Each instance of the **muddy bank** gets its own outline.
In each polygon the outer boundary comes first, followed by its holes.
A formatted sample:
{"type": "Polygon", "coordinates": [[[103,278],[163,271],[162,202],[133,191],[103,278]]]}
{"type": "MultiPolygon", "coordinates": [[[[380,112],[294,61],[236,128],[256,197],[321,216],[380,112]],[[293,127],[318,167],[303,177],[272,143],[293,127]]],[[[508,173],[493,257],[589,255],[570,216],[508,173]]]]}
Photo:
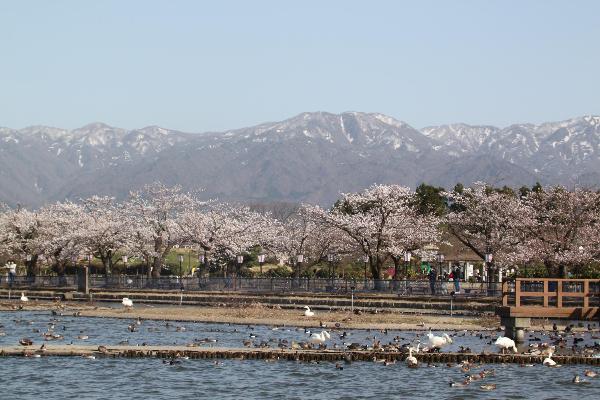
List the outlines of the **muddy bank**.
{"type": "Polygon", "coordinates": [[[316,311],[314,317],[305,317],[300,309],[286,309],[258,304],[239,307],[220,307],[135,305],[132,310],[126,310],[119,306],[109,307],[102,305],[92,305],[73,302],[39,302],[22,304],[3,300],[0,304],[0,311],[18,311],[21,307],[25,310],[54,311],[66,315],[76,313],[81,316],[93,317],[132,318],[220,323],[312,327],[323,325],[334,327],[336,323],[341,327],[349,329],[384,329],[409,330],[441,329],[450,330],[473,330],[496,329],[500,325],[496,317],[469,317],[442,315],[408,315],[396,312],[365,312],[358,314],[347,311],[316,311]]]}

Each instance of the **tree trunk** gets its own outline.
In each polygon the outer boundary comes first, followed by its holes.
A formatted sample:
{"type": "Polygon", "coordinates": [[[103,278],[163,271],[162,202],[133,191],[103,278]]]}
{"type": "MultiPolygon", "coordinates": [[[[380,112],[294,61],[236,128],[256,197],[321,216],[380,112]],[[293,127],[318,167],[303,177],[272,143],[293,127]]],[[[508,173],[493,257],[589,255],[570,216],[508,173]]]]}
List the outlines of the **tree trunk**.
{"type": "Polygon", "coordinates": [[[400,273],[401,264],[400,263],[400,257],[392,257],[392,259],[394,263],[394,278],[392,278],[396,281],[398,280],[400,273]]]}
{"type": "Polygon", "coordinates": [[[564,279],[568,279],[568,266],[563,264],[562,264],[560,265],[559,266],[559,278],[564,279]]]}
{"type": "Polygon", "coordinates": [[[370,257],[369,259],[371,271],[374,282],[374,289],[378,291],[385,289],[383,283],[381,280],[381,268],[382,262],[378,256],[374,257],[370,257]]]}
{"type": "Polygon", "coordinates": [[[110,269],[108,261],[108,259],[104,253],[103,252],[99,252],[99,257],[103,266],[104,271],[104,275],[107,276],[109,275],[110,269]]]}
{"type": "Polygon", "coordinates": [[[30,259],[26,261],[26,273],[28,277],[34,279],[37,273],[37,265],[38,255],[32,255],[30,259]]]}
{"type": "Polygon", "coordinates": [[[66,278],[65,276],[66,266],[64,262],[57,261],[55,264],[54,269],[56,272],[58,276],[58,281],[59,285],[66,285],[66,278]]]}
{"type": "Polygon", "coordinates": [[[151,276],[155,278],[156,278],[160,277],[160,273],[162,265],[162,258],[160,257],[153,257],[152,268],[151,276]]]}

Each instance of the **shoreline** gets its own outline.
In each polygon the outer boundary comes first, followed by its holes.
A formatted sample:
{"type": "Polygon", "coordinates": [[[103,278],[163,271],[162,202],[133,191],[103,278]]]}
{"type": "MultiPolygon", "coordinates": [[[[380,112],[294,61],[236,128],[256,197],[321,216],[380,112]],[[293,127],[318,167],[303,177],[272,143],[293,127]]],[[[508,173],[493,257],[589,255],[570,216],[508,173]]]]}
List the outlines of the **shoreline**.
{"type": "Polygon", "coordinates": [[[37,311],[55,311],[65,316],[74,315],[85,317],[158,320],[186,322],[216,323],[250,325],[309,327],[318,327],[342,329],[379,329],[402,330],[453,330],[486,331],[499,329],[499,320],[495,317],[452,316],[446,315],[423,315],[382,312],[363,312],[358,314],[347,311],[316,311],[314,317],[305,317],[302,310],[284,309],[257,304],[238,307],[212,307],[185,305],[181,306],[165,306],[140,305],[128,310],[118,307],[83,304],[76,302],[37,302],[24,305],[6,301],[0,301],[0,312],[37,311]]]}

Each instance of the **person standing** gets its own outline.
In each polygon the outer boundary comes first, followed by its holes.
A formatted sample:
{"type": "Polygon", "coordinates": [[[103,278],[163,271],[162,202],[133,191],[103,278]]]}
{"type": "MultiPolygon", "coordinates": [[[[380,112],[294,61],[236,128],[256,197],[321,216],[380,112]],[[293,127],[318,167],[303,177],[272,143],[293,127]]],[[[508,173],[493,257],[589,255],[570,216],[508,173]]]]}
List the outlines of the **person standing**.
{"type": "Polygon", "coordinates": [[[455,293],[459,293],[460,291],[460,267],[457,265],[456,265],[453,271],[453,279],[455,291],[455,293]]]}
{"type": "Polygon", "coordinates": [[[430,268],[430,270],[428,275],[430,286],[432,296],[433,295],[435,295],[435,285],[437,277],[437,276],[436,272],[434,268],[430,268]]]}
{"type": "Polygon", "coordinates": [[[16,274],[16,269],[17,265],[11,260],[9,260],[6,265],[6,268],[8,268],[8,283],[11,288],[13,286],[16,274]]]}

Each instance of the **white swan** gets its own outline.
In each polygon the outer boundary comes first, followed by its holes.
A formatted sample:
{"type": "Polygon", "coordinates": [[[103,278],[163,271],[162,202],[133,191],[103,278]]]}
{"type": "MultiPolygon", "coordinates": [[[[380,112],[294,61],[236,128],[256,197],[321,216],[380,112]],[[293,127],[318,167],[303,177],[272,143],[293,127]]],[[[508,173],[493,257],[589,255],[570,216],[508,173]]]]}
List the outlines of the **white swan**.
{"type": "Polygon", "coordinates": [[[432,348],[436,348],[440,349],[445,346],[451,343],[453,343],[452,339],[445,333],[443,333],[441,337],[439,336],[434,336],[430,331],[427,335],[429,343],[429,347],[432,348]]]}
{"type": "Polygon", "coordinates": [[[551,351],[548,352],[548,357],[543,360],[543,365],[547,366],[552,367],[557,365],[556,361],[552,360],[552,358],[553,352],[551,351]]]}
{"type": "Polygon", "coordinates": [[[315,315],[316,314],[312,311],[311,311],[309,306],[304,306],[305,310],[304,312],[304,316],[309,317],[311,317],[315,315]]]}
{"type": "Polygon", "coordinates": [[[126,297],[122,299],[122,305],[125,307],[129,308],[133,307],[133,303],[132,300],[126,297]]]}
{"type": "Polygon", "coordinates": [[[29,301],[28,297],[24,295],[24,292],[21,292],[21,294],[20,301],[23,302],[27,302],[29,301]]]}
{"type": "Polygon", "coordinates": [[[311,334],[309,341],[314,344],[322,344],[326,342],[326,340],[330,339],[330,334],[326,331],[322,331],[320,334],[314,333],[311,334]]]}
{"type": "Polygon", "coordinates": [[[413,348],[409,348],[409,355],[406,359],[405,361],[408,367],[413,368],[414,368],[418,366],[418,362],[416,358],[412,355],[412,352],[413,348]]]}
{"type": "Polygon", "coordinates": [[[494,344],[501,349],[501,350],[503,354],[505,350],[513,348],[511,349],[516,353],[518,352],[517,348],[515,344],[514,340],[511,339],[507,337],[499,336],[501,337],[498,337],[494,344]]]}

